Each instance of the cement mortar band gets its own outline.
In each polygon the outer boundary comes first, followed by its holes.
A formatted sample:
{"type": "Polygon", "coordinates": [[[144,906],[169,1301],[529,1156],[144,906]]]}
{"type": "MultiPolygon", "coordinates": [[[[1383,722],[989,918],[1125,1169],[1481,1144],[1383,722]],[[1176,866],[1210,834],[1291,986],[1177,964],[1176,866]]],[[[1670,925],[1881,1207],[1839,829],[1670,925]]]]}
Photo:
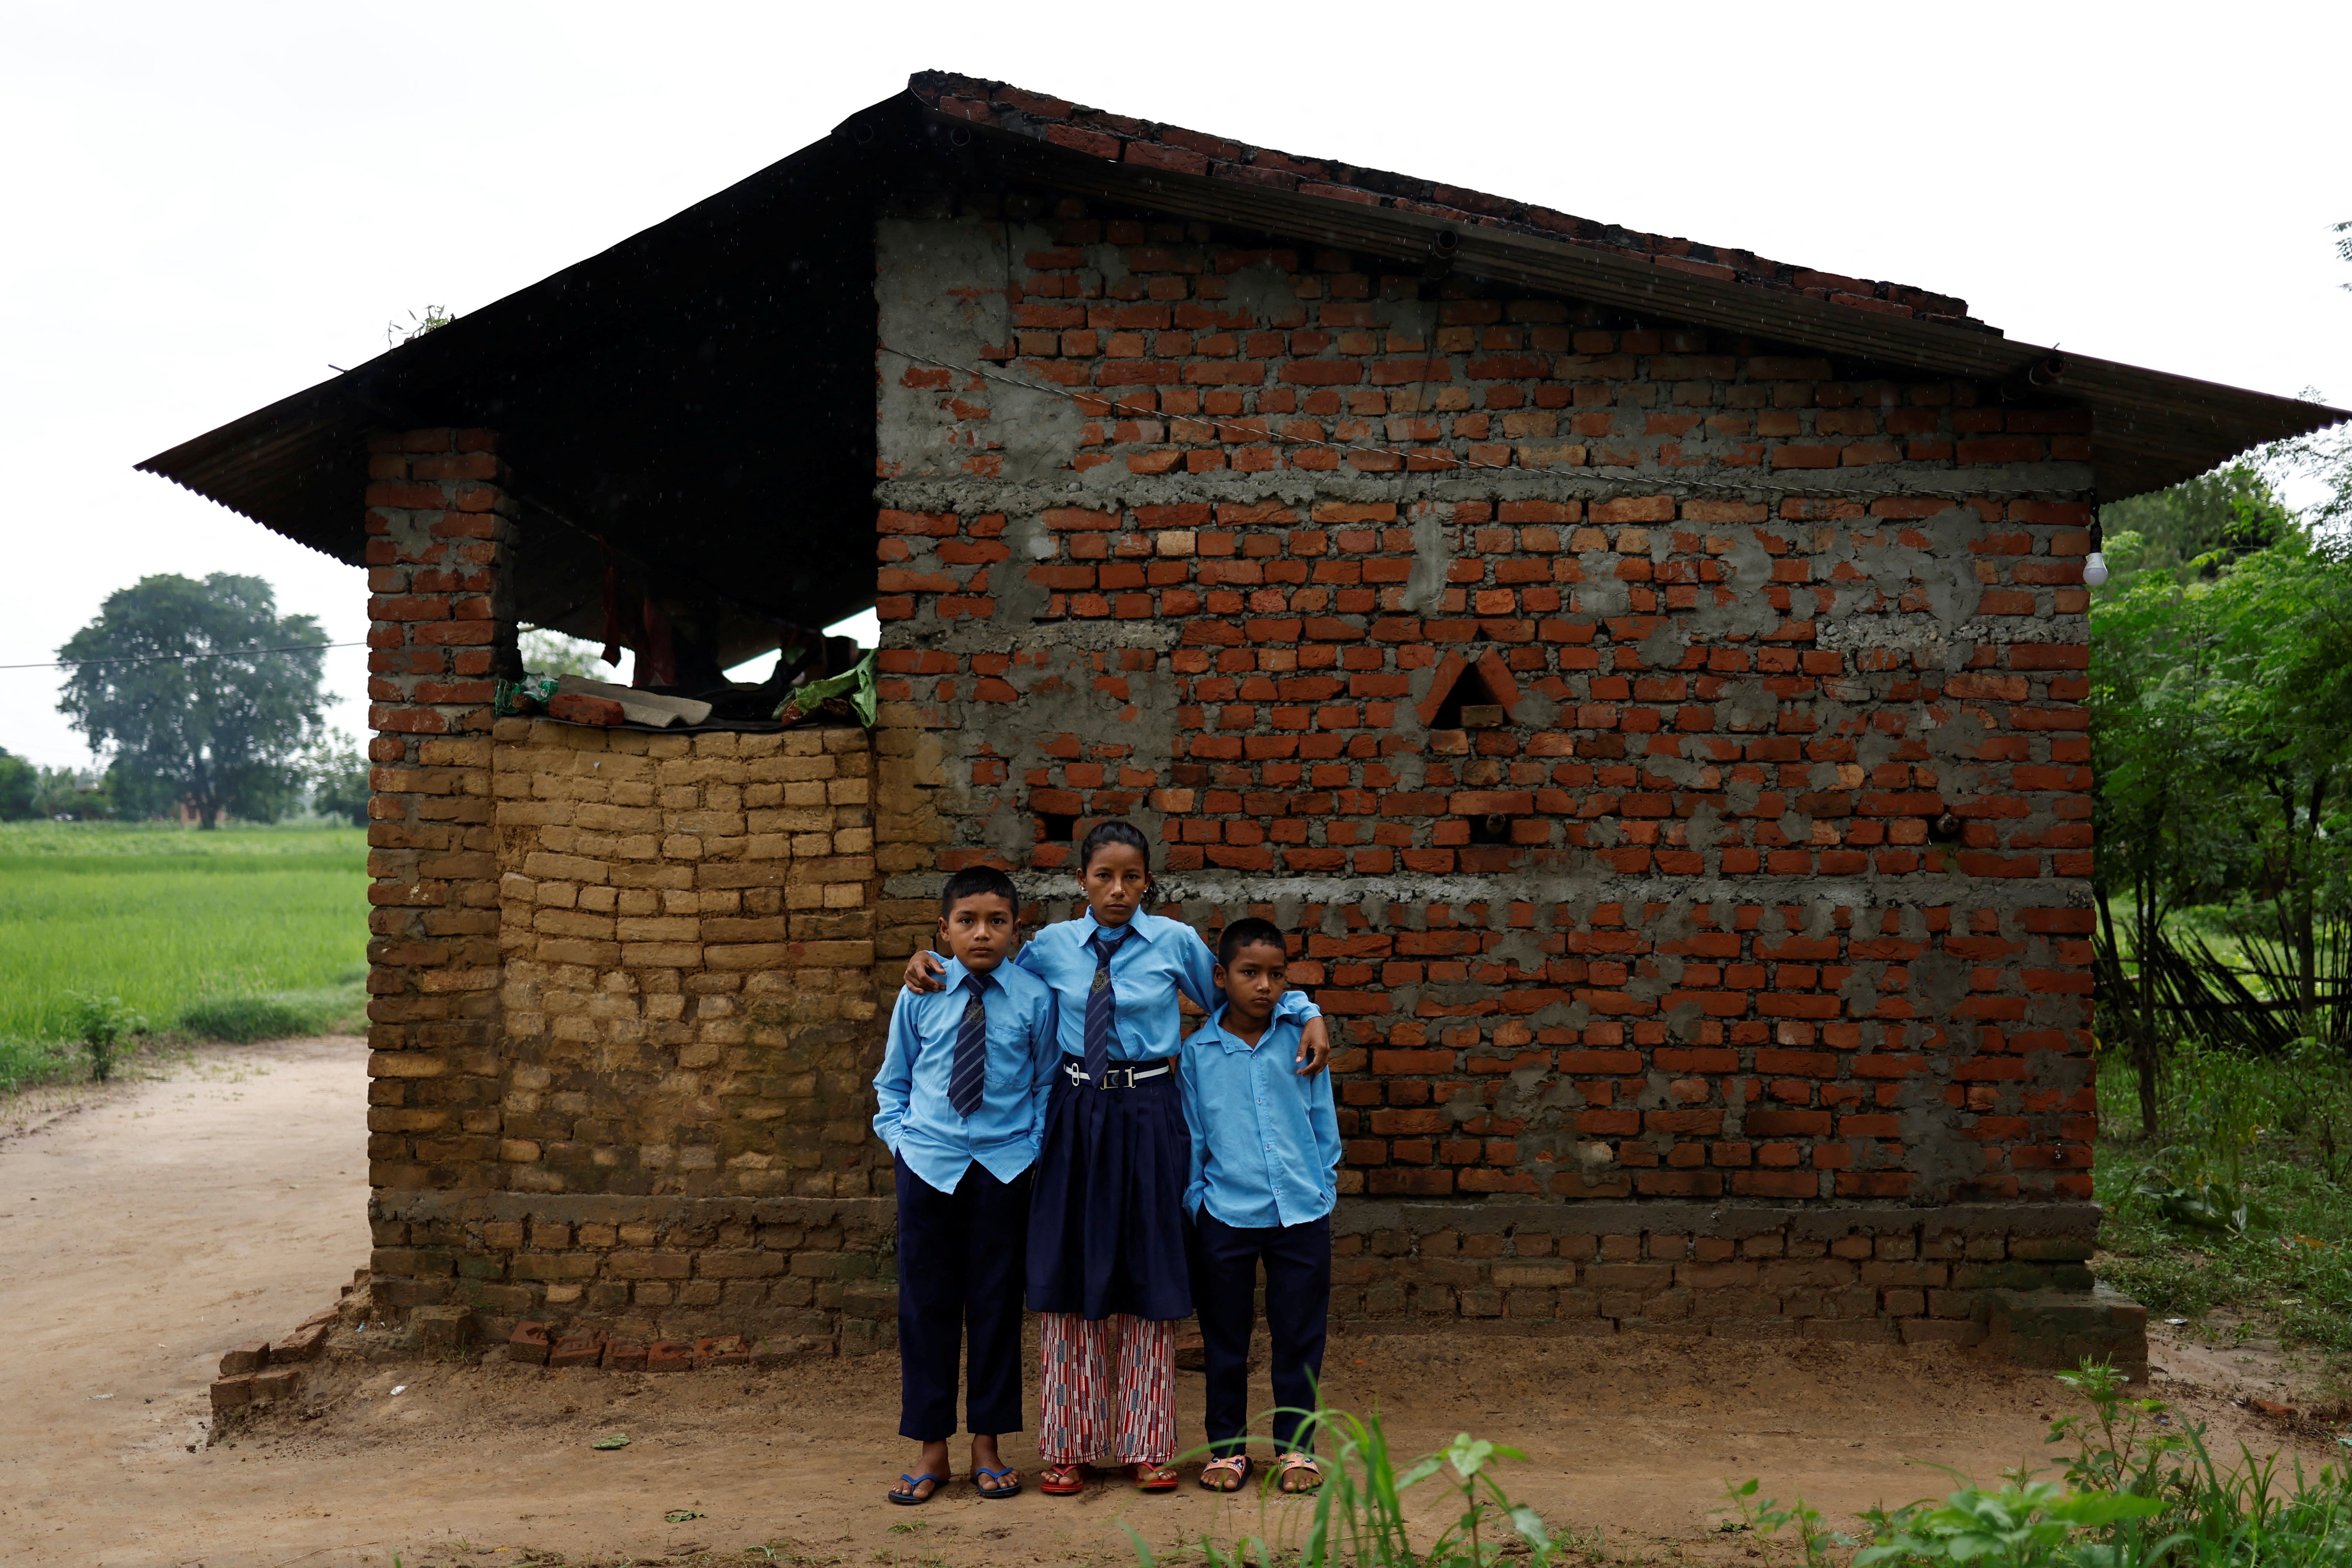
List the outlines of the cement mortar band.
{"type": "MultiPolygon", "coordinates": [[[[1025,514],[1053,508],[1115,502],[1126,509],[1185,503],[1335,500],[1362,503],[1505,500],[1607,500],[1620,499],[1631,485],[1648,494],[1712,501],[1722,488],[1743,488],[1739,471],[1721,468],[1706,476],[1706,495],[1690,494],[1690,474],[1623,469],[1455,470],[1365,477],[1305,470],[1263,473],[1226,470],[1145,478],[1098,468],[1083,478],[1064,477],[1042,482],[978,478],[889,479],[876,484],[873,494],[885,508],[908,511],[1025,514]]],[[[1957,492],[1990,499],[2035,500],[2090,492],[2095,473],[2087,463],[2054,461],[1956,468],[1902,466],[1843,482],[1794,482],[1784,477],[1755,477],[1753,500],[1870,500],[1957,492]]]]}
{"type": "MultiPolygon", "coordinates": [[[[1734,877],[1622,876],[1598,871],[1589,874],[1513,873],[1502,876],[1405,873],[1334,877],[1234,876],[1163,872],[1157,880],[1158,900],[1185,905],[1183,919],[1203,921],[1214,910],[1265,903],[1324,905],[1327,921],[1346,909],[1396,903],[1409,906],[1408,928],[1418,930],[1423,905],[1486,905],[1491,913],[1516,903],[1535,904],[1539,924],[1549,924],[1549,905],[1568,904],[1584,911],[1601,904],[1620,904],[1630,911],[1656,904],[1679,912],[1698,905],[1865,910],[1954,907],[2001,910],[2091,907],[2091,882],[2069,878],[1997,879],[1920,871],[1896,880],[1877,877],[1745,874],[1734,877]]],[[[947,873],[908,873],[884,879],[883,897],[936,900],[947,873]]],[[[1025,901],[1069,897],[1071,872],[1013,872],[1025,901]]]]}
{"type": "MultiPolygon", "coordinates": [[[[1558,1236],[1673,1235],[1735,1240],[1785,1230],[1797,1238],[1830,1241],[1853,1235],[1946,1234],[2088,1240],[2095,1235],[2102,1211],[2098,1205],[2070,1202],[1926,1205],[1849,1203],[1799,1207],[1681,1202],[1496,1202],[1401,1203],[1342,1198],[1333,1216],[1337,1237],[1399,1231],[1417,1237],[1447,1232],[1481,1235],[1523,1230],[1558,1236]]],[[[378,1194],[372,1204],[372,1218],[395,1223],[538,1221],[555,1224],[667,1224],[700,1228],[730,1224],[851,1227],[880,1234],[895,1227],[894,1198],[749,1198],[421,1191],[378,1194]]]]}
{"type": "MultiPolygon", "coordinates": [[[[2087,616],[2070,613],[1977,618],[1955,625],[1914,613],[1858,615],[1833,612],[1814,615],[1817,649],[1873,647],[1905,652],[1934,647],[1947,673],[1962,668],[1978,646],[2086,645],[2090,637],[2087,616]]],[[[893,623],[892,648],[965,654],[1003,655],[1049,648],[1097,653],[1141,648],[1164,655],[1180,647],[1184,627],[1168,619],[1108,619],[1034,620],[1021,628],[1017,641],[992,623],[938,625],[919,621],[893,623]]],[[[892,728],[891,704],[884,703],[880,728],[892,728]]],[[[1690,612],[1667,613],[1669,621],[1690,612]]],[[[930,727],[910,722],[902,727],[930,727]]]]}

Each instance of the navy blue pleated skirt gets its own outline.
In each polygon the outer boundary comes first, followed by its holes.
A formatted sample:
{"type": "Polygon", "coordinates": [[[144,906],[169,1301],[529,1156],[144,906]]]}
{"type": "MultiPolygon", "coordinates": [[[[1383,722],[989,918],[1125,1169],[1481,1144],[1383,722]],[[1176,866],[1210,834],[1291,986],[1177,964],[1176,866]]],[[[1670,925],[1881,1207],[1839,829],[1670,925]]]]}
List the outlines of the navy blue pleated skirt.
{"type": "MultiPolygon", "coordinates": [[[[1030,1310],[1097,1321],[1120,1313],[1158,1321],[1182,1319],[1192,1311],[1182,1200],[1189,1171],[1190,1145],[1179,1080],[1173,1070],[1128,1088],[1099,1089],[1072,1082],[1065,1069],[1054,1077],[1044,1142],[1037,1162],[1029,1219],[1027,1285],[1030,1310]]],[[[1065,1056],[1066,1069],[1079,1060],[1065,1056]]]]}

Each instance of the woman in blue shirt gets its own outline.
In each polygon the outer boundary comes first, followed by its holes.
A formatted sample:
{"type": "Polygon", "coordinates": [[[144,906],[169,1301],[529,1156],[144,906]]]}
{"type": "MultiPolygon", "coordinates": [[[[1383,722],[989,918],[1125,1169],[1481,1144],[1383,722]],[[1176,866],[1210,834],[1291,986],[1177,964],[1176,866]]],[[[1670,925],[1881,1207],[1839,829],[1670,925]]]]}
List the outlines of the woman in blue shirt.
{"type": "MultiPolygon", "coordinates": [[[[1044,1363],[1039,1432],[1043,1492],[1064,1496],[1083,1490],[1085,1464],[1113,1449],[1140,1489],[1162,1492],[1175,1488],[1174,1329],[1192,1308],[1183,1221],[1192,1147],[1173,1059],[1181,1049],[1181,994],[1206,1012],[1223,1000],[1213,986],[1214,954],[1189,925],[1140,911],[1151,888],[1148,842],[1132,825],[1117,820],[1097,826],[1081,844],[1079,879],[1088,913],[1043,928],[1013,962],[1047,982],[1057,997],[1061,1053],[1034,1178],[1028,1241],[1028,1305],[1040,1313],[1044,1363]]],[[[1297,1060],[1319,1072],[1329,1054],[1328,1029],[1313,1003],[1292,992],[1279,1016],[1305,1021],[1297,1060]]],[[[918,993],[939,989],[940,960],[920,951],[908,963],[904,983],[918,993]]]]}

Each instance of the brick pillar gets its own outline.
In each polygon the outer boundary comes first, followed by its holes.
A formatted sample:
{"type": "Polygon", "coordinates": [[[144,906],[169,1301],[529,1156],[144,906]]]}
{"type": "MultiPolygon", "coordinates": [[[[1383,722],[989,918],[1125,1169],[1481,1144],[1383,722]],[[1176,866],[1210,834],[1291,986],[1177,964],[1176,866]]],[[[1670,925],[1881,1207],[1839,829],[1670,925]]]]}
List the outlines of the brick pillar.
{"type": "MultiPolygon", "coordinates": [[[[499,1186],[498,871],[493,822],[491,719],[494,677],[519,673],[509,574],[516,509],[502,489],[494,432],[436,428],[372,437],[366,525],[371,600],[371,762],[370,1182],[375,1190],[499,1186]]],[[[404,1225],[377,1224],[378,1300],[394,1308],[439,1300],[450,1268],[420,1258],[404,1225]]]]}

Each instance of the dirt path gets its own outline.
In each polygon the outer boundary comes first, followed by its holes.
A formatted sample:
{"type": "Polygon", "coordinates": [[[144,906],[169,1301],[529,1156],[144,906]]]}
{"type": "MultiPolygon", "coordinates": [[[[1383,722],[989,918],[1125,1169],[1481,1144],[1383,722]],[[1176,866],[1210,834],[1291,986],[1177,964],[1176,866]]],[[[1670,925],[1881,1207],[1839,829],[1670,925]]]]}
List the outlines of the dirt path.
{"type": "MultiPolygon", "coordinates": [[[[1133,1563],[1122,1519],[1158,1550],[1261,1527],[1257,1503],[1231,1504],[1192,1489],[1154,1499],[1103,1485],[1079,1499],[982,1503],[961,1482],[922,1510],[886,1509],[878,1494],[911,1455],[895,1436],[896,1367],[887,1358],[668,1376],[408,1362],[325,1375],[307,1402],[330,1405],[318,1420],[285,1417],[205,1445],[205,1386],[225,1347],[280,1332],[328,1301],[365,1255],[362,1046],[333,1039],[210,1054],[157,1081],[126,1087],[0,1149],[0,1563],[284,1568],[515,1563],[555,1552],[579,1562],[691,1560],[860,1564],[1133,1563]],[[600,1453],[590,1441],[617,1430],[631,1446],[600,1453]]],[[[1725,1480],[1761,1477],[1768,1493],[1804,1496],[1836,1515],[1943,1489],[1935,1463],[1992,1479],[2003,1468],[2048,1462],[2044,1423],[2069,1407],[2055,1383],[1949,1352],[1657,1340],[1537,1341],[1454,1336],[1336,1341],[1328,1379],[1336,1403],[1387,1411],[1395,1447],[1415,1455],[1465,1430],[1527,1448],[1531,1461],[1507,1473],[1511,1491],[1620,1558],[1745,1557],[1745,1542],[1712,1534],[1725,1480]]],[[[2212,1391],[2179,1381],[2165,1389],[2225,1440],[2276,1441],[2212,1391]]],[[[1199,1380],[1180,1384],[1186,1438],[1198,1432],[1199,1380]]],[[[1264,1516],[1266,1528],[1296,1530],[1297,1510],[1285,1503],[1264,1516]]],[[[1034,1476],[1034,1448],[1013,1439],[1007,1453],[1034,1476]]]]}

